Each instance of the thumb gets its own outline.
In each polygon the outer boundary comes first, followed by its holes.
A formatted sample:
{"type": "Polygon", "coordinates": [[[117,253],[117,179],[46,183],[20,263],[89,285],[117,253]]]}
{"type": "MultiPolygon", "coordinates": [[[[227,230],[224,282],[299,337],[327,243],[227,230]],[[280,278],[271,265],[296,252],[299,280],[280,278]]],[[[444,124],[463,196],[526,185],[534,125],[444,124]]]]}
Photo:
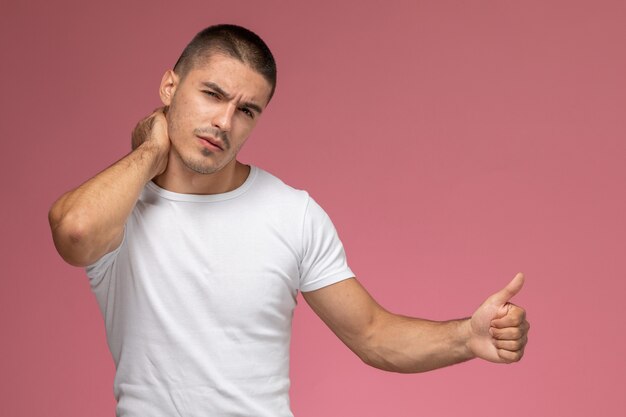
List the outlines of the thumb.
{"type": "Polygon", "coordinates": [[[491,296],[490,300],[496,304],[502,305],[506,304],[509,300],[519,292],[523,286],[524,282],[524,275],[520,271],[507,285],[507,286],[491,296]]]}

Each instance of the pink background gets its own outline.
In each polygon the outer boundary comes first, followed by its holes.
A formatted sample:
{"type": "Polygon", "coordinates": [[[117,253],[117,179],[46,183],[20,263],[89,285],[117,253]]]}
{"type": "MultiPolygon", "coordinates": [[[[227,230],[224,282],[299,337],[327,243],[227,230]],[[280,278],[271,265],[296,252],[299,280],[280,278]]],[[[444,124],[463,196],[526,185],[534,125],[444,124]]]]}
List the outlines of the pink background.
{"type": "Polygon", "coordinates": [[[301,299],[295,316],[292,356],[292,405],[297,417],[330,416],[494,416],[621,416],[626,405],[625,315],[626,153],[626,4],[622,1],[427,1],[385,2],[316,1],[312,2],[112,2],[4,0],[0,17],[2,72],[2,263],[0,286],[0,414],[7,416],[114,416],[113,363],[106,345],[103,322],[83,271],[64,264],[53,249],[47,223],[47,209],[61,193],[79,184],[129,151],[130,130],[137,120],[159,105],[157,87],[163,72],[174,63],[185,44],[204,26],[225,21],[245,25],[258,32],[273,49],[280,69],[277,94],[241,156],[241,160],[261,166],[296,187],[307,189],[331,215],[346,247],[351,267],[377,300],[392,311],[434,319],[463,317],[521,270],[527,274],[527,284],[516,300],[528,309],[532,336],[523,363],[506,366],[475,361],[430,373],[414,375],[389,374],[364,366],[314,315],[301,299]]]}

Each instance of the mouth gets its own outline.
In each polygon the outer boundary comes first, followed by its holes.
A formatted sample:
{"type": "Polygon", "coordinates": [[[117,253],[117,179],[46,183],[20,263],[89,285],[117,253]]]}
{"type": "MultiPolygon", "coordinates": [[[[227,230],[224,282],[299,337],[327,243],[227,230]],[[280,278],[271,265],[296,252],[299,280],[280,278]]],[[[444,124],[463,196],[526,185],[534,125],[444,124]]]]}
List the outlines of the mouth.
{"type": "Polygon", "coordinates": [[[202,145],[212,150],[223,150],[223,143],[215,138],[208,136],[201,136],[197,135],[196,137],[199,139],[202,145]]]}

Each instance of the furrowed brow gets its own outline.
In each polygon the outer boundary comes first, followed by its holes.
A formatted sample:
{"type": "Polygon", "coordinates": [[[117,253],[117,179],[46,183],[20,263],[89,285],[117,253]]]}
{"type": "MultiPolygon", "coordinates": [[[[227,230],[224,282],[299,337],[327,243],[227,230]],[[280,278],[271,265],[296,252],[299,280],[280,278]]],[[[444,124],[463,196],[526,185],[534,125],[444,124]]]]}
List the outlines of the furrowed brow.
{"type": "Polygon", "coordinates": [[[203,85],[208,88],[215,90],[215,91],[223,96],[227,99],[229,100],[233,97],[227,93],[218,85],[212,82],[203,82],[203,85]]]}
{"type": "MultiPolygon", "coordinates": [[[[212,89],[221,95],[228,100],[232,100],[232,96],[225,91],[218,85],[213,82],[208,81],[201,83],[206,87],[212,89]]],[[[259,114],[263,113],[262,112],[262,107],[252,102],[242,102],[240,107],[245,107],[250,109],[254,111],[259,114]]]]}

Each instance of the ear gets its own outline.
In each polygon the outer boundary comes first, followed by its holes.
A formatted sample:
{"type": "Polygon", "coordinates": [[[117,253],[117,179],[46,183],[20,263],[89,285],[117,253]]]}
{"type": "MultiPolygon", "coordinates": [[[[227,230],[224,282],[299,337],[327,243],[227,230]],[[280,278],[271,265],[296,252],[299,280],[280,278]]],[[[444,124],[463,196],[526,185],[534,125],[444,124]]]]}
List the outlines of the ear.
{"type": "Polygon", "coordinates": [[[167,70],[163,76],[160,86],[159,93],[162,103],[166,106],[170,105],[175,92],[180,80],[177,74],[175,74],[173,70],[167,70]]]}

